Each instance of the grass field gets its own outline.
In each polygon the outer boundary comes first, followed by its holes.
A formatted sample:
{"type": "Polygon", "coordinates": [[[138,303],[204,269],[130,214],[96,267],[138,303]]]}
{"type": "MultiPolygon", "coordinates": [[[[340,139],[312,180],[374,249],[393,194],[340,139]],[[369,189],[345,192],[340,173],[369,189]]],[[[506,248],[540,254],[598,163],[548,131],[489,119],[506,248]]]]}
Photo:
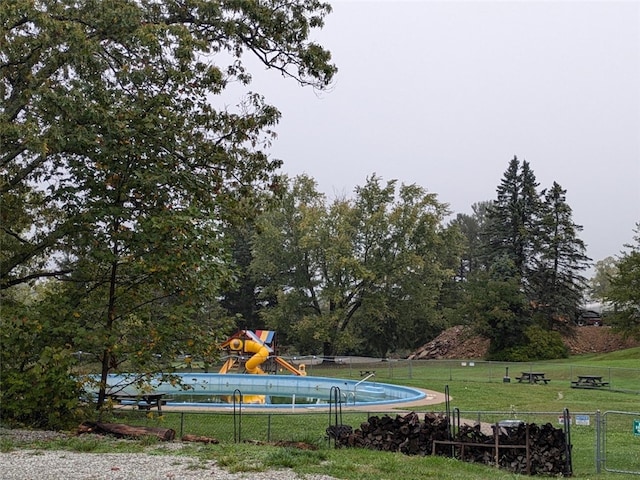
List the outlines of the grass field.
{"type": "MultiPolygon", "coordinates": [[[[593,355],[533,364],[503,364],[453,361],[393,362],[346,363],[308,367],[310,375],[340,378],[359,378],[359,370],[376,370],[373,381],[411,386],[443,392],[447,388],[451,396],[450,407],[458,409],[463,418],[491,423],[508,418],[517,418],[532,423],[557,423],[559,414],[566,408],[574,416],[580,414],[588,416],[590,425],[571,425],[574,479],[638,480],[640,475],[607,472],[596,474],[595,456],[596,434],[596,412],[606,413],[606,465],[608,469],[640,472],[640,437],[633,434],[633,420],[640,420],[640,347],[604,355],[593,355]],[[593,390],[571,389],[571,380],[578,374],[595,374],[611,382],[611,389],[593,390]],[[522,371],[544,371],[551,380],[548,385],[531,385],[513,381],[522,371]],[[511,382],[503,381],[508,367],[511,382]]],[[[397,453],[331,448],[325,437],[325,429],[332,420],[327,413],[250,413],[246,408],[240,419],[228,413],[201,413],[167,412],[161,417],[137,411],[117,412],[115,420],[174,428],[177,432],[210,436],[222,440],[219,445],[189,445],[182,453],[215,460],[232,471],[249,472],[271,468],[291,468],[302,474],[321,473],[348,480],[374,480],[379,479],[410,480],[428,477],[443,479],[504,479],[525,478],[507,472],[441,457],[410,457],[397,453]],[[318,450],[306,450],[272,445],[279,441],[297,441],[317,445],[318,450]],[[237,437],[247,441],[235,443],[237,437]]],[[[67,448],[96,451],[150,447],[149,445],[123,446],[116,442],[106,444],[87,438],[48,448],[67,448]]],[[[367,418],[368,412],[353,412],[344,410],[341,422],[356,427],[367,418]]],[[[445,411],[443,404],[415,408],[416,412],[445,411]]],[[[150,446],[160,454],[167,449],[162,443],[150,446]]],[[[391,411],[374,415],[396,415],[397,411],[391,411]]]]}

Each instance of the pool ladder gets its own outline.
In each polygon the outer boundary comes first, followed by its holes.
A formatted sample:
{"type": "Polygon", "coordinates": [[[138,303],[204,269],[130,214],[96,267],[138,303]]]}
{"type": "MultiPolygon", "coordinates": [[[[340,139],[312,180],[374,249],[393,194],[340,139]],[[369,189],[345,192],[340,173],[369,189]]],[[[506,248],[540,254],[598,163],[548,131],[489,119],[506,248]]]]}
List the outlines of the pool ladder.
{"type": "Polygon", "coordinates": [[[361,380],[354,385],[354,389],[353,392],[349,392],[348,396],[352,396],[354,405],[356,403],[357,387],[361,384],[366,381],[370,378],[375,376],[375,372],[371,372],[361,380]]]}

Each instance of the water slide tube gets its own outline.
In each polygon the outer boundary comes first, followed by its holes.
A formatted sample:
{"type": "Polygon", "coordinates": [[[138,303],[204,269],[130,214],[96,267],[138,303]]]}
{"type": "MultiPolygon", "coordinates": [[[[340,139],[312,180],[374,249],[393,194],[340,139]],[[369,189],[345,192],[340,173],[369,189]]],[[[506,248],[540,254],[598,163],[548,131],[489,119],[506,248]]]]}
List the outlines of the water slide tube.
{"type": "Polygon", "coordinates": [[[245,364],[246,371],[251,374],[264,374],[264,371],[259,366],[268,359],[270,352],[270,348],[261,343],[250,340],[243,340],[235,337],[229,344],[229,349],[233,351],[252,353],[254,354],[245,364]]]}
{"type": "MultiPolygon", "coordinates": [[[[267,360],[271,350],[264,344],[251,340],[244,340],[236,338],[230,341],[227,347],[232,351],[251,353],[255,353],[245,364],[245,368],[248,373],[253,374],[264,374],[264,372],[259,366],[267,360]]],[[[251,404],[264,404],[267,398],[263,395],[243,395],[242,401],[251,404]]],[[[235,363],[235,359],[230,358],[225,363],[219,373],[226,373],[232,368],[235,363]]],[[[227,397],[226,401],[230,403],[233,401],[233,397],[227,397]]],[[[240,400],[236,398],[236,401],[240,400]]]]}

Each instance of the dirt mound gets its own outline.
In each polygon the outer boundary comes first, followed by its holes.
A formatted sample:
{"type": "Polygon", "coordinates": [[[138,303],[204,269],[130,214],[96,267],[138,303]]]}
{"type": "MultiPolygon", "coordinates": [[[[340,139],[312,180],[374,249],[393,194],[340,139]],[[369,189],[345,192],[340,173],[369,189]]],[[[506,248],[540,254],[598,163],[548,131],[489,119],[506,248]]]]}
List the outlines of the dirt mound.
{"type": "MultiPolygon", "coordinates": [[[[419,348],[407,358],[412,359],[481,359],[485,357],[489,346],[489,340],[473,335],[469,327],[461,326],[456,326],[443,331],[438,337],[419,348]]],[[[640,346],[640,342],[620,335],[612,331],[610,327],[585,326],[574,328],[571,334],[565,335],[562,339],[572,355],[591,353],[605,353],[640,346]]]]}

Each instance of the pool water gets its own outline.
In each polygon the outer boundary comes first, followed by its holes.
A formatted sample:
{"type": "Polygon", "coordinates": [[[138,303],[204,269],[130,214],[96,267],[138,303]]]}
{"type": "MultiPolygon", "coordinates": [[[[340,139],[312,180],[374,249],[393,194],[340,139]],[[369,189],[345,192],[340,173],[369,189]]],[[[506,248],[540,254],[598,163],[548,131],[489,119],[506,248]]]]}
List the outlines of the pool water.
{"type": "MultiPolygon", "coordinates": [[[[181,385],[158,381],[152,382],[154,392],[166,394],[169,398],[166,405],[187,406],[219,405],[238,392],[246,398],[250,396],[263,396],[264,402],[261,407],[301,404],[328,404],[330,399],[334,402],[337,391],[343,404],[361,406],[411,402],[424,399],[427,395],[422,391],[414,388],[370,381],[357,381],[345,379],[323,377],[283,375],[216,374],[202,373],[183,373],[178,375],[181,385]]],[[[131,382],[132,375],[110,375],[108,381],[109,388],[134,394],[138,391],[131,382]]],[[[242,406],[252,406],[245,401],[242,406]]]]}

